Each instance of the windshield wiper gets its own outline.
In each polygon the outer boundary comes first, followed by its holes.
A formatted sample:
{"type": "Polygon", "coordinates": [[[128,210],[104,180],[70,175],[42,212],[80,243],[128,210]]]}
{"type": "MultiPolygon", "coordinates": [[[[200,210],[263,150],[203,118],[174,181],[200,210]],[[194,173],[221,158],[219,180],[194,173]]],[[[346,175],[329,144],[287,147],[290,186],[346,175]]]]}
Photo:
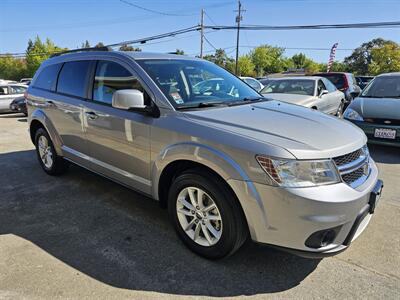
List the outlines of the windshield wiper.
{"type": "Polygon", "coordinates": [[[201,108],[212,107],[225,106],[229,105],[225,102],[223,101],[216,101],[212,102],[204,102],[196,103],[192,105],[186,105],[178,107],[179,110],[186,109],[201,108]]]}
{"type": "Polygon", "coordinates": [[[270,100],[269,99],[259,96],[261,97],[246,97],[240,100],[234,101],[228,103],[229,106],[242,105],[250,103],[266,101],[270,100]]]}

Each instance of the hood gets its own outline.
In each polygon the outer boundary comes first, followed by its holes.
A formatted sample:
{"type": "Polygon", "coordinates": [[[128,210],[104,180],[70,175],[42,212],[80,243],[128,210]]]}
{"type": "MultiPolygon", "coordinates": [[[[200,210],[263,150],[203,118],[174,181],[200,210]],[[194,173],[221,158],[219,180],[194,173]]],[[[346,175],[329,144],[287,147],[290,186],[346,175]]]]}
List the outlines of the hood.
{"type": "Polygon", "coordinates": [[[400,99],[392,98],[372,98],[358,97],[351,103],[350,108],[354,109],[364,118],[394,119],[400,120],[400,99]]]}
{"type": "MultiPolygon", "coordinates": [[[[217,128],[233,134],[247,137],[247,141],[255,140],[285,149],[299,159],[306,159],[329,158],[349,153],[364,146],[367,140],[365,135],[358,127],[347,121],[332,117],[314,110],[273,100],[264,102],[237,106],[191,111],[187,111],[185,115],[193,122],[197,122],[207,126],[217,128]]],[[[266,146],[264,154],[269,154],[266,146]]]]}
{"type": "Polygon", "coordinates": [[[25,101],[25,97],[19,97],[15,98],[12,102],[13,104],[17,104],[24,103],[25,101]]]}
{"type": "Polygon", "coordinates": [[[301,105],[306,103],[314,98],[314,96],[306,95],[293,94],[277,93],[267,93],[262,95],[267,98],[281,101],[294,104],[301,105]]]}

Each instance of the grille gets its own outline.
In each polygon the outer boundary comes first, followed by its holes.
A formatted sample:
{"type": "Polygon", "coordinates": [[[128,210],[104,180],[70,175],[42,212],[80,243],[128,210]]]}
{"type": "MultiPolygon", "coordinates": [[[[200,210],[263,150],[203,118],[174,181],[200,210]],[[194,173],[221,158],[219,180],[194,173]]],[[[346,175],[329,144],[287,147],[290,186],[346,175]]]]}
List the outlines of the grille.
{"type": "Polygon", "coordinates": [[[339,170],[339,172],[343,181],[354,188],[363,182],[357,181],[357,180],[364,177],[367,178],[369,170],[368,148],[364,147],[345,155],[339,156],[333,159],[335,163],[339,170]]]}
{"type": "Polygon", "coordinates": [[[364,121],[368,123],[378,124],[389,125],[400,125],[400,119],[389,119],[371,118],[365,118],[365,120],[364,121]]]}
{"type": "Polygon", "coordinates": [[[339,156],[333,159],[337,166],[343,166],[352,162],[358,159],[363,153],[363,152],[362,148],[350,153],[345,155],[339,156]]]}
{"type": "Polygon", "coordinates": [[[364,166],[363,166],[350,173],[342,175],[342,177],[343,181],[350,185],[354,182],[360,178],[365,175],[364,166]]]}

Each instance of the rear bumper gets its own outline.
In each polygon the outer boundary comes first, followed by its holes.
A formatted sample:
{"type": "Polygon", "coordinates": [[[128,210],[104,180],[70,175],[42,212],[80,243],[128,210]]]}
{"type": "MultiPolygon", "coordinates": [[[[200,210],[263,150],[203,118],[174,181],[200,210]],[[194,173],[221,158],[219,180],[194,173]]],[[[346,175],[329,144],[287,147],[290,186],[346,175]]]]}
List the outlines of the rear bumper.
{"type": "Polygon", "coordinates": [[[367,136],[368,140],[368,143],[375,144],[394,146],[400,147],[400,126],[391,125],[375,124],[368,123],[360,121],[347,120],[349,121],[361,128],[367,136]],[[374,137],[375,129],[377,129],[378,128],[384,128],[396,130],[396,138],[392,140],[390,139],[386,139],[378,138],[374,137]]]}
{"type": "Polygon", "coordinates": [[[382,184],[378,177],[378,171],[375,164],[371,159],[371,172],[367,180],[360,186],[354,189],[344,183],[308,188],[280,188],[262,184],[253,183],[259,198],[251,198],[249,192],[255,192],[248,189],[238,195],[246,216],[249,226],[252,239],[256,242],[273,246],[285,251],[291,252],[301,256],[312,257],[321,257],[334,255],[344,250],[362,233],[369,223],[374,209],[370,210],[372,196],[382,184]],[[335,232],[334,238],[322,246],[311,246],[307,241],[318,232],[327,232],[331,230],[335,232]]]}

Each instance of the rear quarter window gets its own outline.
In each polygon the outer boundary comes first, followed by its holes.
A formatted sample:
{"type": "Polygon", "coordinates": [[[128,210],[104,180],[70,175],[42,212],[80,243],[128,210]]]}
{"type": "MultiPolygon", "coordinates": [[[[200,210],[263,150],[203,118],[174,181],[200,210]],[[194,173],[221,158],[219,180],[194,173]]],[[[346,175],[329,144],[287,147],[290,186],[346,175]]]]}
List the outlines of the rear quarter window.
{"type": "Polygon", "coordinates": [[[38,75],[35,81],[34,82],[33,87],[35,87],[51,91],[55,91],[55,86],[57,79],[58,73],[61,67],[61,64],[55,64],[43,68],[38,75]]]}
{"type": "Polygon", "coordinates": [[[92,61],[74,61],[64,63],[59,75],[57,86],[57,92],[68,95],[77,97],[86,98],[86,90],[90,68],[92,61]]]}

